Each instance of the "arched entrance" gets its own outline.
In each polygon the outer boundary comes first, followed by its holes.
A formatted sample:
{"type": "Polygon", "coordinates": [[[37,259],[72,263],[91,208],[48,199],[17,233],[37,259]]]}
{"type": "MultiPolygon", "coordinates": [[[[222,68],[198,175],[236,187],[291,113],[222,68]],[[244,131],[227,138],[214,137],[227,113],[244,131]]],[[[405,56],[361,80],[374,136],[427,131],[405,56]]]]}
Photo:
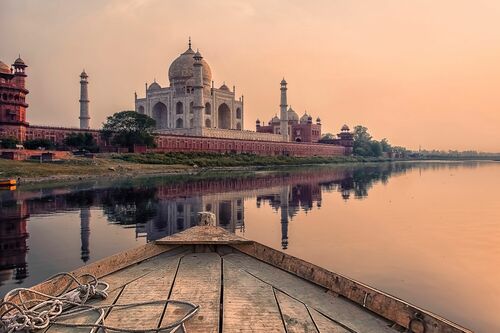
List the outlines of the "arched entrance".
{"type": "Polygon", "coordinates": [[[176,121],[176,128],[183,128],[183,120],[182,118],[178,118],[176,121]]]}
{"type": "Polygon", "coordinates": [[[152,114],[152,118],[156,121],[156,128],[159,129],[166,128],[167,126],[167,109],[166,105],[161,102],[159,102],[154,105],[152,114]]]}
{"type": "Polygon", "coordinates": [[[210,119],[206,119],[205,122],[205,127],[210,128],[211,128],[211,120],[210,119]]]}
{"type": "Polygon", "coordinates": [[[231,127],[231,116],[230,112],[231,112],[229,107],[227,104],[223,103],[218,108],[218,128],[225,129],[230,129],[231,127]]]}

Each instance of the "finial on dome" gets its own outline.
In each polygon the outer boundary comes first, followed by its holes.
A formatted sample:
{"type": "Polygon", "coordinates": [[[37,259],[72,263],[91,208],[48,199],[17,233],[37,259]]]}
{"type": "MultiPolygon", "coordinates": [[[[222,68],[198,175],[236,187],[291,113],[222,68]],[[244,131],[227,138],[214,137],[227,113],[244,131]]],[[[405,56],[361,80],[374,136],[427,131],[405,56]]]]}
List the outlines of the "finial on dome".
{"type": "Polygon", "coordinates": [[[191,42],[191,38],[189,35],[188,47],[190,50],[192,46],[191,42]]]}

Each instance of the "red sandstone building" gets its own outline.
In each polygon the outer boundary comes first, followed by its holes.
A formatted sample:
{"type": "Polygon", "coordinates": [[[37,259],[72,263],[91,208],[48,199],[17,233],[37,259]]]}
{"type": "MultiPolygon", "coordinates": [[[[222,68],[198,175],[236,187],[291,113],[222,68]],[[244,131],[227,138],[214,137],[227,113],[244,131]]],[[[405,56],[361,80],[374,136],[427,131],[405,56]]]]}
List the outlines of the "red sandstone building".
{"type": "MultiPolygon", "coordinates": [[[[288,134],[292,142],[304,142],[315,143],[319,141],[321,137],[321,121],[319,117],[316,119],[316,123],[313,123],[313,118],[305,112],[303,116],[299,119],[297,113],[290,107],[287,111],[288,134]]],[[[262,133],[281,134],[281,120],[276,114],[268,123],[268,125],[262,125],[258,118],[256,122],[256,131],[262,133]]]]}
{"type": "Polygon", "coordinates": [[[26,76],[25,71],[26,65],[20,57],[13,63],[13,72],[10,67],[0,61],[0,136],[5,137],[13,137],[21,141],[24,141],[28,124],[26,121],[26,110],[28,106],[26,102],[26,96],[29,92],[25,87],[25,80],[26,76]]]}
{"type": "MultiPolygon", "coordinates": [[[[158,133],[156,140],[157,148],[147,151],[165,152],[181,151],[226,153],[247,153],[263,155],[319,156],[347,155],[352,153],[352,135],[345,131],[338,135],[344,137],[329,144],[318,143],[321,136],[321,125],[319,117],[313,125],[312,117],[306,114],[300,120],[296,113],[290,108],[287,113],[285,107],[283,119],[272,119],[267,126],[261,126],[257,120],[257,133],[281,134],[281,128],[288,128],[287,141],[257,140],[199,136],[158,133]]],[[[21,142],[37,139],[47,139],[53,142],[56,146],[63,147],[65,138],[72,133],[84,132],[92,134],[101,150],[109,151],[114,147],[106,147],[106,143],[101,139],[100,131],[96,129],[30,125],[25,118],[27,109],[26,96],[29,92],[26,88],[26,65],[20,57],[13,63],[12,68],[0,61],[0,138],[14,138],[21,142]]],[[[86,95],[83,100],[87,106],[89,101],[86,95]]],[[[282,90],[286,88],[286,82],[282,80],[282,90]]],[[[281,106],[286,107],[286,101],[281,106]]],[[[85,83],[87,77],[85,73],[85,83]]]]}

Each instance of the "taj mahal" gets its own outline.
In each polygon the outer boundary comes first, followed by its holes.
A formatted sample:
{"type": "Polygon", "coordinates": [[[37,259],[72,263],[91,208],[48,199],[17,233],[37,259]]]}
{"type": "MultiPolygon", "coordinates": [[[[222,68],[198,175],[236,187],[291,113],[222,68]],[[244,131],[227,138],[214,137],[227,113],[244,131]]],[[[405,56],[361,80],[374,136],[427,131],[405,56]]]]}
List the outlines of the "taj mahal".
{"type": "Polygon", "coordinates": [[[204,129],[236,130],[243,131],[243,123],[244,105],[243,96],[237,98],[235,88],[231,89],[223,83],[219,88],[215,88],[211,70],[209,64],[204,60],[199,51],[195,52],[192,48],[190,39],[187,50],[173,61],[168,71],[169,87],[162,87],[155,81],[146,87],[145,98],[135,98],[135,108],[137,112],[147,115],[155,119],[158,132],[163,133],[168,133],[204,135],[204,129]]]}

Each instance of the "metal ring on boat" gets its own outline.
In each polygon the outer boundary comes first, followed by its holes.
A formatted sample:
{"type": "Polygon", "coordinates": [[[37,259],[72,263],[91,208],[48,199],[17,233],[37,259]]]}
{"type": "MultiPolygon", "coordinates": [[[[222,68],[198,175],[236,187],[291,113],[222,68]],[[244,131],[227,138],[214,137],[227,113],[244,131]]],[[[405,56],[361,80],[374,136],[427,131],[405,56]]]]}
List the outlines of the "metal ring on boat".
{"type": "Polygon", "coordinates": [[[413,317],[413,318],[410,319],[406,333],[415,333],[413,330],[413,323],[418,322],[420,322],[422,326],[422,333],[426,333],[426,329],[425,322],[421,313],[417,312],[416,312],[413,317]]]}

